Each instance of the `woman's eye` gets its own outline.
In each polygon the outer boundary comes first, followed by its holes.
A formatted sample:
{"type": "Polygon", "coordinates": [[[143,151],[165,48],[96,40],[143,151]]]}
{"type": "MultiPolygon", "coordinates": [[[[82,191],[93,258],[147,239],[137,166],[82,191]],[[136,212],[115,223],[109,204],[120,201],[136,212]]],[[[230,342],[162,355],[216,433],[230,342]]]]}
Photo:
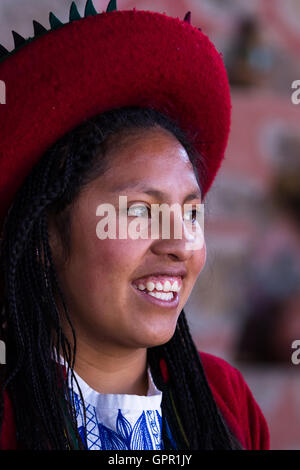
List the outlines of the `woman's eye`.
{"type": "Polygon", "coordinates": [[[184,215],[184,220],[188,220],[186,221],[191,222],[195,223],[200,215],[200,211],[197,210],[197,209],[193,209],[195,210],[189,211],[185,214],[184,215]]]}
{"type": "Polygon", "coordinates": [[[127,211],[128,216],[140,217],[140,216],[149,218],[148,217],[148,215],[152,215],[150,213],[151,209],[147,206],[143,205],[138,204],[140,205],[135,205],[128,208],[128,213],[127,211]]]}

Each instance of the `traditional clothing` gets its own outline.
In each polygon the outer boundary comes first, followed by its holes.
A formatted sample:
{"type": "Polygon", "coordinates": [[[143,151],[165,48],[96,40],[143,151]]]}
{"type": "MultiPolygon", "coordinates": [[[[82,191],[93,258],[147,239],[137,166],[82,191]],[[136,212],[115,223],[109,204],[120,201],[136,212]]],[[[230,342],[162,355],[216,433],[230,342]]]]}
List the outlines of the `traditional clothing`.
{"type": "MultiPolygon", "coordinates": [[[[147,396],[125,395],[102,395],[92,389],[80,379],[80,386],[83,385],[83,395],[88,406],[87,410],[88,426],[88,448],[120,449],[123,444],[123,449],[136,449],[163,448],[161,440],[161,394],[154,385],[150,375],[150,384],[147,396]],[[111,411],[105,410],[106,404],[111,411]]],[[[228,425],[240,441],[246,450],[268,450],[270,445],[268,427],[262,412],[240,372],[224,360],[210,354],[199,352],[207,378],[217,404],[228,425]]],[[[17,447],[12,406],[7,393],[5,393],[5,403],[4,420],[0,438],[0,449],[16,449],[17,447]]],[[[77,409],[77,419],[80,427],[82,425],[81,404],[78,396],[77,409]]]]}
{"type": "MultiPolygon", "coordinates": [[[[75,373],[78,382],[83,395],[86,413],[87,447],[90,450],[109,450],[113,449],[124,450],[160,450],[164,448],[161,441],[162,413],[161,408],[162,392],[156,388],[151,375],[150,369],[148,366],[148,391],[146,396],[123,394],[102,394],[95,391],[75,373]]],[[[83,405],[78,391],[75,385],[69,392],[74,395],[76,409],[78,430],[83,440],[85,439],[84,432],[85,425],[84,418],[83,405]]]]}

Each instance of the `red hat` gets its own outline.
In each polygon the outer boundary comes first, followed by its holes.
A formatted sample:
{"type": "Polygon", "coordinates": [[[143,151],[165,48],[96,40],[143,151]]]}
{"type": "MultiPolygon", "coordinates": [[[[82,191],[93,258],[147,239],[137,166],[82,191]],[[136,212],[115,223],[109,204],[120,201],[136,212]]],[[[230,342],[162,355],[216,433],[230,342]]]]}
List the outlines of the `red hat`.
{"type": "Polygon", "coordinates": [[[208,168],[208,177],[204,184],[203,195],[207,193],[221,164],[229,136],[231,107],[228,79],[221,55],[203,32],[191,25],[189,12],[184,20],[149,11],[117,11],[115,1],[110,1],[107,12],[97,13],[92,3],[88,0],[85,9],[85,17],[81,18],[74,2],[71,6],[69,23],[63,24],[50,12],[51,30],[47,31],[43,26],[34,21],[35,37],[26,40],[13,31],[16,48],[10,53],[0,45],[0,79],[6,84],[6,104],[0,104],[0,228],[15,194],[32,168],[46,150],[66,133],[86,119],[112,108],[124,106],[150,106],[177,120],[183,130],[199,133],[196,147],[206,160],[208,168]]]}

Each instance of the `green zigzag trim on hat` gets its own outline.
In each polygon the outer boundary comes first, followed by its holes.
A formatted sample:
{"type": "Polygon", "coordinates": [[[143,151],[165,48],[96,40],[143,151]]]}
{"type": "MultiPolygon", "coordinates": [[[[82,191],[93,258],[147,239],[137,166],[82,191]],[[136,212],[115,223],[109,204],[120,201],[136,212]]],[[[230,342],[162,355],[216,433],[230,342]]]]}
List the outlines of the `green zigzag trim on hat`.
{"type": "MultiPolygon", "coordinates": [[[[33,20],[34,37],[30,37],[26,39],[19,34],[15,31],[12,31],[14,42],[15,47],[12,51],[8,51],[4,46],[0,44],[0,63],[28,43],[36,39],[52,30],[58,29],[68,23],[63,23],[50,11],[49,16],[50,31],[45,28],[45,27],[35,20],[33,20]]],[[[92,15],[93,16],[100,14],[96,10],[93,4],[92,0],[87,0],[85,6],[84,17],[81,17],[79,13],[75,2],[73,1],[70,8],[69,17],[69,23],[74,21],[82,19],[92,15]]],[[[117,11],[117,0],[110,0],[106,12],[110,12],[117,11]]],[[[185,14],[184,21],[191,24],[191,13],[190,11],[185,14]]],[[[201,31],[201,27],[197,29],[201,31]]]]}
{"type": "MultiPolygon", "coordinates": [[[[26,44],[47,33],[52,30],[58,29],[68,23],[63,23],[50,11],[49,18],[50,30],[48,30],[42,25],[35,20],[33,20],[34,37],[30,37],[26,39],[19,34],[15,31],[12,31],[14,42],[15,47],[12,51],[8,51],[4,46],[0,44],[0,63],[6,58],[14,53],[26,44]]],[[[101,13],[97,12],[93,4],[92,0],[87,0],[85,6],[84,17],[81,17],[79,13],[75,2],[73,1],[70,8],[69,17],[69,23],[90,16],[94,16],[101,13]]],[[[110,0],[107,8],[106,12],[110,12],[117,11],[117,0],[110,0]]]]}

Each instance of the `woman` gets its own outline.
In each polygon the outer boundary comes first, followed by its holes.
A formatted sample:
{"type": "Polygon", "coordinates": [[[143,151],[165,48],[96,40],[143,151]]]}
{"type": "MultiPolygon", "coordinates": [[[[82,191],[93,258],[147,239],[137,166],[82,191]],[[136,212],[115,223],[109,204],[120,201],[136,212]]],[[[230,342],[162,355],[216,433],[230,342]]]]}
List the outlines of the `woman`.
{"type": "Polygon", "coordinates": [[[152,12],[117,11],[115,2],[110,2],[107,13],[98,14],[88,0],[83,20],[72,2],[69,24],[63,25],[50,13],[51,32],[34,23],[38,38],[20,45],[18,50],[4,56],[0,71],[8,90],[6,115],[0,118],[3,131],[1,142],[1,212],[3,219],[1,262],[3,277],[3,333],[6,345],[6,368],[2,385],[1,448],[57,449],[268,449],[269,437],[265,419],[240,373],[223,360],[197,350],[190,334],[183,308],[205,263],[206,252],[196,208],[202,203],[220,165],[228,138],[230,114],[229,86],[221,58],[206,36],[190,25],[190,15],[183,21],[152,12]],[[129,227],[138,227],[142,236],[151,225],[153,204],[177,204],[182,211],[186,202],[193,208],[182,217],[171,216],[183,230],[183,236],[177,239],[172,228],[168,237],[132,236],[129,227]],[[114,208],[118,224],[113,237],[106,237],[103,225],[105,207],[114,208]],[[16,68],[22,64],[23,74],[22,92],[16,80],[16,68]],[[125,210],[120,209],[119,196],[127,196],[125,210]],[[199,241],[196,249],[188,245],[192,238],[199,241]],[[126,221],[125,238],[119,233],[126,221]]]}

